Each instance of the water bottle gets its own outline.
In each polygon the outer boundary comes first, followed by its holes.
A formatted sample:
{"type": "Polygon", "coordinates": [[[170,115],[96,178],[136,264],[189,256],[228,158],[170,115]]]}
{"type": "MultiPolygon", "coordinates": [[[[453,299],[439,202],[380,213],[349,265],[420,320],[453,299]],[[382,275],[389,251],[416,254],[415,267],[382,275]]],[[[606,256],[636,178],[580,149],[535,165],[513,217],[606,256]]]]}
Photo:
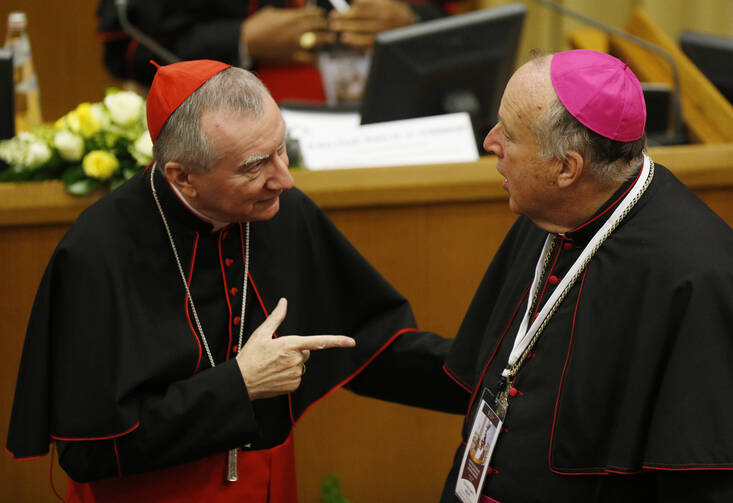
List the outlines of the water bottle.
{"type": "Polygon", "coordinates": [[[39,89],[38,83],[33,64],[30,43],[27,33],[27,20],[25,12],[16,12],[9,13],[7,35],[4,47],[12,52],[15,95],[15,110],[16,132],[26,131],[32,127],[42,123],[39,89]]]}

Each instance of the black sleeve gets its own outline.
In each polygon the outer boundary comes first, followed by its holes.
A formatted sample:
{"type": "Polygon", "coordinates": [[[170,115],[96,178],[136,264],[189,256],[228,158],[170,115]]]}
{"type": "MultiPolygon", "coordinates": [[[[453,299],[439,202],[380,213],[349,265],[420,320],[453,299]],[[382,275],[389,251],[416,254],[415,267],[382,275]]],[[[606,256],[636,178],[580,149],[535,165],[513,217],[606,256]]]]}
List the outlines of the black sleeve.
{"type": "MultiPolygon", "coordinates": [[[[238,64],[240,27],[247,15],[240,9],[230,9],[222,5],[220,0],[211,3],[193,0],[144,2],[131,0],[128,5],[128,18],[131,24],[183,60],[200,59],[212,59],[231,64],[238,64]]],[[[152,59],[164,64],[154,52],[132,40],[121,28],[114,0],[101,0],[97,12],[99,20],[98,36],[104,44],[104,62],[111,74],[118,78],[135,80],[147,86],[151,83],[156,68],[148,62],[152,59]]]]}
{"type": "Polygon", "coordinates": [[[236,360],[229,360],[212,369],[204,370],[185,380],[172,383],[159,393],[150,393],[141,401],[139,426],[131,432],[115,439],[74,441],[58,441],[59,463],[71,478],[79,482],[86,482],[114,476],[153,471],[226,451],[253,441],[258,437],[259,428],[236,360]]]}
{"type": "Polygon", "coordinates": [[[409,2],[414,13],[420,21],[427,21],[437,19],[445,16],[446,12],[441,6],[436,3],[415,3],[409,2]]]}
{"type": "Polygon", "coordinates": [[[466,389],[458,385],[443,369],[445,357],[452,344],[452,339],[446,339],[435,334],[424,332],[420,333],[408,332],[399,337],[381,353],[358,375],[347,385],[348,389],[359,394],[406,405],[460,414],[466,414],[470,395],[466,389]]]}

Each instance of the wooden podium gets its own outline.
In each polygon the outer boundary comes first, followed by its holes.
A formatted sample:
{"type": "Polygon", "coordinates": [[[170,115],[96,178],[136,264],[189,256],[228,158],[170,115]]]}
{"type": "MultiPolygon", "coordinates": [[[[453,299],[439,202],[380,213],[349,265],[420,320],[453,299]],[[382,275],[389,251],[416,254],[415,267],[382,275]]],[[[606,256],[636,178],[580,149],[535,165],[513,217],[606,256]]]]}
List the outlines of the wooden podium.
{"type": "MultiPolygon", "coordinates": [[[[316,201],[367,259],[411,301],[421,328],[453,337],[491,257],[516,217],[508,209],[494,157],[485,157],[475,163],[317,172],[294,170],[295,183],[316,201]]],[[[340,390],[305,415],[295,432],[300,503],[319,503],[319,485],[327,474],[334,473],[340,476],[344,493],[352,503],[437,501],[459,439],[462,417],[425,411],[360,397],[340,390]]],[[[102,194],[79,199],[66,194],[58,181],[26,184],[0,184],[0,277],[4,278],[0,295],[0,433],[6,434],[26,325],[37,285],[54,247],[79,213],[102,194]]],[[[649,151],[655,161],[666,166],[733,226],[733,144],[655,148],[649,151]]],[[[19,503],[57,502],[49,486],[49,456],[33,461],[13,461],[9,455],[0,455],[0,484],[3,500],[19,503]]],[[[65,475],[56,467],[53,475],[61,492],[65,486],[65,475]]]]}

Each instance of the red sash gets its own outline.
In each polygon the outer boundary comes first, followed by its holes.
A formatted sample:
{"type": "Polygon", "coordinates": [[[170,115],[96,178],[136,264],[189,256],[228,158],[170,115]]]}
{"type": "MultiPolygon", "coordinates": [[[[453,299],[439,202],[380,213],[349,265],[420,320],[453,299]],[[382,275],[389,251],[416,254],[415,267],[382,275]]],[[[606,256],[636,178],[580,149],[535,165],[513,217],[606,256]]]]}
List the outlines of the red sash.
{"type": "Polygon", "coordinates": [[[292,433],[282,445],[269,450],[239,452],[238,459],[239,481],[231,483],[225,480],[226,453],[221,454],[158,471],[86,483],[77,483],[69,479],[66,498],[66,503],[179,503],[183,502],[252,503],[297,503],[297,493],[294,458],[293,437],[292,433]]]}

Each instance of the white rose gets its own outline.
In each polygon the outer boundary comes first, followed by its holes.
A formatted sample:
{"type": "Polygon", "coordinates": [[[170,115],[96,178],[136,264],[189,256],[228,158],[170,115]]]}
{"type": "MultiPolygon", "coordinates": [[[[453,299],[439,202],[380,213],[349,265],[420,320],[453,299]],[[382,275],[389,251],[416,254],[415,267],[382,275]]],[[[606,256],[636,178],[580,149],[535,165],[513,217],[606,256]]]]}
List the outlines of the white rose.
{"type": "Polygon", "coordinates": [[[29,168],[36,168],[41,166],[51,158],[51,151],[45,143],[40,141],[35,141],[29,144],[26,156],[25,163],[29,168]]]}
{"type": "Polygon", "coordinates": [[[147,165],[152,162],[153,154],[153,144],[148,131],[146,129],[129,148],[129,152],[135,159],[139,165],[147,165]]]}
{"type": "Polygon", "coordinates": [[[54,144],[62,158],[67,161],[73,162],[81,159],[84,152],[84,143],[81,137],[65,130],[56,133],[54,137],[54,144]]]}
{"type": "Polygon", "coordinates": [[[111,118],[114,123],[121,125],[129,125],[140,119],[143,113],[144,103],[144,99],[132,91],[122,91],[107,95],[104,99],[104,103],[110,113],[111,118]]]}
{"type": "Polygon", "coordinates": [[[93,103],[91,106],[91,112],[93,117],[98,121],[100,125],[100,129],[105,130],[109,129],[110,124],[111,120],[110,114],[103,104],[99,103],[93,103]]]}

